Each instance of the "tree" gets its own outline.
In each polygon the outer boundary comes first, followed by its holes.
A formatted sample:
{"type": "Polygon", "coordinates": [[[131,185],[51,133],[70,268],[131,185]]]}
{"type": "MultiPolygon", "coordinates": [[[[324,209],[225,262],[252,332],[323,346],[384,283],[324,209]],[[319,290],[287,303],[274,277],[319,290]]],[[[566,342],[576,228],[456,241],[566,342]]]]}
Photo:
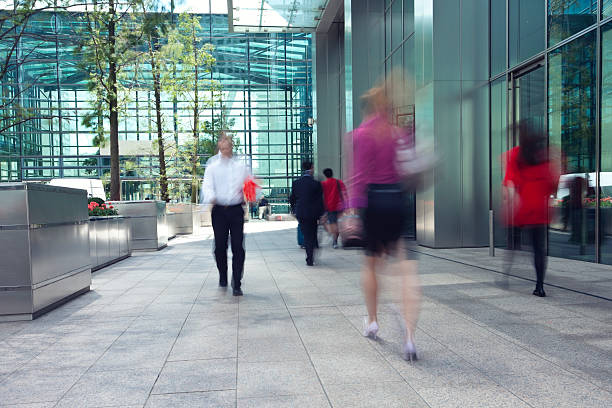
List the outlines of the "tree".
{"type": "Polygon", "coordinates": [[[156,126],[157,140],[155,146],[159,160],[159,172],[160,194],[161,200],[168,202],[169,198],[165,151],[166,145],[164,141],[163,120],[161,97],[162,89],[166,80],[171,77],[167,70],[167,66],[164,53],[161,51],[160,40],[160,34],[165,34],[168,30],[167,24],[168,20],[165,15],[157,13],[150,14],[145,11],[148,5],[150,10],[156,3],[143,3],[143,27],[147,48],[148,61],[151,68],[152,83],[154,94],[154,102],[156,117],[156,126]]]}
{"type": "Polygon", "coordinates": [[[198,150],[200,143],[201,121],[202,111],[211,107],[214,99],[218,98],[219,84],[211,78],[212,68],[215,63],[215,59],[212,55],[213,48],[212,44],[201,44],[199,38],[204,35],[198,16],[182,13],[179,18],[178,26],[169,33],[168,44],[164,47],[164,51],[174,68],[173,75],[168,81],[168,89],[175,97],[188,101],[189,107],[192,113],[191,127],[192,140],[190,144],[191,184],[191,199],[193,203],[197,202],[198,192],[198,171],[199,167],[198,150]],[[207,98],[202,95],[209,95],[207,98]]]}
{"type": "MultiPolygon", "coordinates": [[[[141,42],[143,34],[142,25],[138,21],[143,0],[103,0],[86,6],[84,17],[85,28],[83,32],[82,41],[77,50],[81,55],[83,66],[89,75],[88,82],[88,89],[96,98],[92,104],[94,116],[98,118],[104,116],[109,119],[110,167],[110,195],[112,200],[120,200],[120,175],[118,134],[120,110],[124,107],[129,97],[130,75],[136,77],[138,68],[136,63],[138,54],[136,48],[141,42]]],[[[101,134],[101,128],[98,124],[98,139],[101,134]]]]}

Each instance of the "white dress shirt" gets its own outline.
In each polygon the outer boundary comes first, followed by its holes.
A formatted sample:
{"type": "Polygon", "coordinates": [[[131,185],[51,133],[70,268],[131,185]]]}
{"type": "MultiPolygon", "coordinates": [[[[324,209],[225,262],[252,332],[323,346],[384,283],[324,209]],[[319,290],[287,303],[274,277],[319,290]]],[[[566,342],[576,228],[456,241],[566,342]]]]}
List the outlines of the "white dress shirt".
{"type": "Polygon", "coordinates": [[[219,205],[226,206],[242,204],[244,201],[244,195],[243,191],[244,183],[249,176],[249,172],[245,164],[241,161],[233,157],[229,158],[222,156],[220,153],[210,159],[205,171],[202,192],[202,203],[213,203],[219,205]]]}

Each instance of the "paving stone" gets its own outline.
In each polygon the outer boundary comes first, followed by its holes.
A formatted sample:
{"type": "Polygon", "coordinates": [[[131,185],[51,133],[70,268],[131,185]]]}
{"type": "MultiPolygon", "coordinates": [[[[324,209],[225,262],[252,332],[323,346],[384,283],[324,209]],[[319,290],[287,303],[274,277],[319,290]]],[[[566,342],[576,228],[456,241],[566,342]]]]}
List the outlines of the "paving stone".
{"type": "Polygon", "coordinates": [[[90,407],[144,405],[157,376],[158,370],[154,369],[140,369],[136,370],[106,371],[90,371],[84,374],[79,380],[63,397],[58,403],[57,408],[84,407],[90,407]]]}
{"type": "Polygon", "coordinates": [[[322,394],[298,395],[271,397],[245,398],[238,398],[237,408],[282,408],[286,407],[299,408],[329,408],[331,407],[325,395],[321,393],[322,394]]]}
{"type": "Polygon", "coordinates": [[[236,406],[236,393],[234,389],[229,391],[219,391],[199,392],[160,394],[152,394],[146,404],[144,408],[232,408],[236,406]]]}
{"type": "Polygon", "coordinates": [[[421,397],[403,381],[401,382],[389,382],[373,383],[367,386],[363,384],[350,384],[332,385],[326,386],[326,390],[334,408],[335,407],[374,408],[381,407],[390,408],[425,407],[429,407],[421,397]]]}
{"type": "Polygon", "coordinates": [[[228,359],[197,360],[189,361],[168,361],[161,372],[153,390],[153,394],[161,394],[187,392],[194,392],[227,390],[236,388],[236,358],[228,359]]]}
{"type": "Polygon", "coordinates": [[[298,394],[316,394],[322,392],[321,386],[318,380],[317,375],[310,362],[298,361],[289,361],[287,362],[263,362],[247,363],[239,362],[238,371],[238,398],[264,397],[267,396],[280,396],[298,394]]]}

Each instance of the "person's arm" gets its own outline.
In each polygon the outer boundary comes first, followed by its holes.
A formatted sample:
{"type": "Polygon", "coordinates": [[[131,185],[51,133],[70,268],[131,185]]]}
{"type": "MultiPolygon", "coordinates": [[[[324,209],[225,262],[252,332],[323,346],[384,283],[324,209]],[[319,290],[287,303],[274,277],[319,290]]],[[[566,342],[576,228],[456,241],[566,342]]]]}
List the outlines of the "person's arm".
{"type": "Polygon", "coordinates": [[[317,188],[316,192],[318,199],[318,212],[317,216],[320,217],[325,213],[325,208],[323,194],[322,184],[319,182],[317,182],[317,188]]]}
{"type": "Polygon", "coordinates": [[[353,145],[354,154],[353,167],[353,173],[352,178],[349,184],[349,208],[363,208],[367,206],[367,195],[366,193],[368,173],[372,167],[373,163],[373,156],[372,152],[374,147],[371,138],[362,130],[354,132],[355,139],[353,145]]]}
{"type": "Polygon", "coordinates": [[[213,178],[214,166],[210,166],[205,169],[203,184],[202,189],[202,195],[201,199],[202,203],[216,204],[216,197],[213,178]]]}

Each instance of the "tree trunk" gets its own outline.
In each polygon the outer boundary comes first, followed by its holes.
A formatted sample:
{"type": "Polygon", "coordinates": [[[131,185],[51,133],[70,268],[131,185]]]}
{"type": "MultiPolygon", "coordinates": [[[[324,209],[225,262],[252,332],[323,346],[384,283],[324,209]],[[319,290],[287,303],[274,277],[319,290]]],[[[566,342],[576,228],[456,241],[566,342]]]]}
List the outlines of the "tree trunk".
{"type": "Polygon", "coordinates": [[[167,202],[169,201],[168,188],[168,182],[166,170],[165,151],[162,126],[161,103],[161,88],[159,67],[155,58],[153,48],[153,41],[151,37],[149,37],[149,48],[154,89],[155,105],[157,125],[158,147],[159,166],[160,172],[159,180],[160,184],[160,192],[161,200],[167,202]]]}
{"type": "Polygon", "coordinates": [[[111,183],[110,187],[111,199],[115,201],[121,200],[120,185],[119,147],[118,142],[118,106],[117,83],[116,49],[115,51],[116,43],[115,24],[116,26],[114,4],[115,0],[109,0],[109,9],[110,17],[108,27],[109,55],[109,69],[108,84],[109,94],[108,101],[109,105],[110,133],[110,163],[111,183]]]}
{"type": "Polygon", "coordinates": [[[194,108],[193,112],[194,124],[193,132],[194,144],[192,155],[192,182],[191,203],[197,203],[198,189],[197,166],[199,138],[199,99],[198,80],[199,82],[198,73],[199,71],[197,61],[198,52],[195,31],[194,29],[192,33],[192,38],[194,50],[195,67],[194,88],[194,108]]]}

